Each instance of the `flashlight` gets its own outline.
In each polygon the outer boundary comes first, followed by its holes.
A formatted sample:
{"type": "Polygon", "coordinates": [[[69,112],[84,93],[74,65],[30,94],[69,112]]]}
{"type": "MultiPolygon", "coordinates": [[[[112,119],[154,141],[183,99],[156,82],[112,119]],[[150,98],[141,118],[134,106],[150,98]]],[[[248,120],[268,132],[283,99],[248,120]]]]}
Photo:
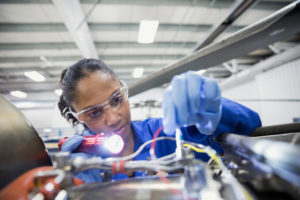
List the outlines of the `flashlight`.
{"type": "MultiPolygon", "coordinates": [[[[96,134],[98,135],[84,136],[83,135],[83,140],[81,144],[74,152],[81,152],[99,156],[103,157],[107,157],[114,156],[120,154],[123,150],[124,146],[124,142],[121,136],[116,134],[112,134],[108,136],[101,134],[96,134]]],[[[59,150],[61,150],[62,145],[70,138],[66,137],[62,139],[58,142],[59,150]]]]}

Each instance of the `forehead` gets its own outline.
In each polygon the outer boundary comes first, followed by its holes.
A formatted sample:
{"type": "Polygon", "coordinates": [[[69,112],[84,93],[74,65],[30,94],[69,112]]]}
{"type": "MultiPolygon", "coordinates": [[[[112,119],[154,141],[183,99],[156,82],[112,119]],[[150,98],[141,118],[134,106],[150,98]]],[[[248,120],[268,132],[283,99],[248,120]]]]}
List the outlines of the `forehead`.
{"type": "Polygon", "coordinates": [[[98,71],[91,73],[89,76],[85,77],[78,82],[75,93],[75,100],[73,104],[72,105],[74,108],[76,112],[77,112],[85,108],[105,102],[115,91],[121,87],[121,85],[117,79],[105,73],[98,71]]]}

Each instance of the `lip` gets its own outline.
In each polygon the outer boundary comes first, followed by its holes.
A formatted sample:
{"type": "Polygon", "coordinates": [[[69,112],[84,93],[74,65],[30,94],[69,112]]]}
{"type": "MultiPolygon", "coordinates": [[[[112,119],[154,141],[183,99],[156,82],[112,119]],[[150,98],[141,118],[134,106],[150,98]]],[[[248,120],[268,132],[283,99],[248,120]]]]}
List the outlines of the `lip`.
{"type": "Polygon", "coordinates": [[[113,134],[122,135],[122,134],[125,130],[126,126],[126,124],[124,125],[118,129],[117,129],[112,132],[113,134]]]}

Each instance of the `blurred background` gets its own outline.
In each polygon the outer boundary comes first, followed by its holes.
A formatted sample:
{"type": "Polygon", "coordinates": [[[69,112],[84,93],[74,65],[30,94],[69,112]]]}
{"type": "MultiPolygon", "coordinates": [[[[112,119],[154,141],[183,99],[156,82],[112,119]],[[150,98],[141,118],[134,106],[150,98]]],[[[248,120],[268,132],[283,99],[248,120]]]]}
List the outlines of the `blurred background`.
{"type": "MultiPolygon", "coordinates": [[[[8,99],[22,111],[44,140],[55,139],[81,132],[83,127],[73,127],[60,115],[57,104],[61,92],[59,84],[61,71],[84,57],[101,59],[114,69],[120,78],[126,82],[129,87],[133,87],[167,69],[175,63],[199,51],[205,52],[214,51],[214,44],[224,45],[232,35],[236,34],[294,2],[290,0],[246,0],[242,1],[226,0],[54,0],[0,0],[0,93],[8,99]]],[[[252,45],[252,41],[229,51],[221,51],[220,55],[231,58],[216,65],[207,66],[199,61],[197,71],[204,76],[215,78],[218,82],[221,88],[223,96],[232,99],[257,111],[261,117],[264,125],[270,125],[300,121],[300,46],[299,23],[293,25],[297,30],[267,44],[236,57],[230,54],[252,45]]],[[[162,117],[161,103],[163,90],[169,84],[165,83],[150,89],[137,92],[130,96],[131,111],[133,120],[140,120],[150,117],[162,117]]],[[[279,28],[268,35],[271,37],[286,31],[279,28]]]]}

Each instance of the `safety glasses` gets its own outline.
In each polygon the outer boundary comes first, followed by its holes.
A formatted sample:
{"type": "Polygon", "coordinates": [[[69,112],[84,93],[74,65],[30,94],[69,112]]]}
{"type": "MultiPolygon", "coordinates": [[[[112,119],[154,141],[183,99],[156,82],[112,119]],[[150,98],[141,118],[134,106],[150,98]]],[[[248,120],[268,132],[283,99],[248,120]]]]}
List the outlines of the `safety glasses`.
{"type": "Polygon", "coordinates": [[[101,104],[96,105],[85,109],[81,111],[76,113],[71,111],[68,113],[71,113],[79,122],[89,124],[93,124],[104,118],[105,112],[106,109],[110,108],[115,111],[121,108],[128,99],[128,89],[125,85],[112,94],[108,100],[101,104]]]}

